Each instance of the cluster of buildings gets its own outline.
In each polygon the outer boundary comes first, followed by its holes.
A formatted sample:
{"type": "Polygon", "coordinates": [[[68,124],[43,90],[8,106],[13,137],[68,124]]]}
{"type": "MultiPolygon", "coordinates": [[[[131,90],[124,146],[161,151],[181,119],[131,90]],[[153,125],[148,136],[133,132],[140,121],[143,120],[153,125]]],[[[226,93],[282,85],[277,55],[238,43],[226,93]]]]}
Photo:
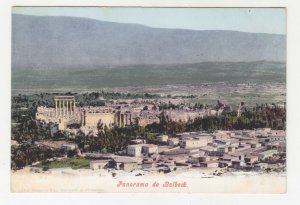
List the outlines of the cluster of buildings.
{"type": "MultiPolygon", "coordinates": [[[[157,139],[150,144],[143,139],[132,140],[125,151],[115,154],[87,153],[82,154],[91,159],[90,164],[90,169],[112,169],[128,171],[138,170],[170,172],[179,169],[202,168],[221,168],[244,169],[259,169],[266,166],[269,163],[286,165],[284,156],[286,151],[286,134],[284,130],[272,130],[268,127],[254,130],[242,130],[226,131],[220,130],[212,133],[204,132],[191,132],[168,135],[161,134],[155,137],[157,139]]],[[[89,106],[83,107],[78,107],[74,96],[57,96],[54,98],[55,104],[55,108],[37,107],[36,120],[50,126],[51,136],[60,130],[63,130],[75,133],[80,130],[86,133],[92,133],[96,135],[99,127],[97,126],[117,126],[122,127],[134,125],[146,126],[155,122],[158,123],[161,112],[163,112],[173,121],[180,121],[185,122],[191,119],[212,115],[220,115],[227,106],[219,102],[216,108],[204,108],[200,109],[192,108],[181,102],[180,108],[176,109],[171,108],[160,110],[160,103],[166,103],[156,100],[133,100],[126,102],[107,103],[105,106],[93,107],[89,106]]],[[[77,146],[65,143],[57,146],[67,150],[74,150],[77,146]]],[[[55,146],[46,142],[42,142],[41,146],[55,146]]]]}
{"type": "Polygon", "coordinates": [[[220,115],[223,111],[224,107],[220,107],[217,109],[206,108],[200,109],[194,109],[187,105],[181,100],[175,102],[171,101],[168,103],[180,103],[180,109],[169,109],[159,110],[159,106],[162,104],[166,104],[166,99],[158,100],[129,100],[125,102],[106,103],[105,106],[91,107],[93,106],[78,107],[74,96],[54,96],[55,108],[43,107],[37,107],[36,118],[39,122],[44,122],[47,126],[49,125],[52,135],[59,130],[63,130],[75,133],[80,129],[85,133],[97,133],[97,128],[100,122],[104,126],[111,127],[115,125],[122,127],[136,125],[145,126],[154,123],[159,123],[159,115],[163,112],[173,121],[179,121],[186,122],[190,119],[193,120],[198,117],[202,117],[210,115],[220,115]]]}
{"type": "Polygon", "coordinates": [[[149,171],[168,172],[180,169],[201,168],[221,168],[244,169],[248,170],[266,168],[269,164],[280,163],[285,167],[285,159],[279,158],[286,153],[286,144],[285,131],[281,130],[272,130],[268,128],[261,128],[263,129],[251,130],[225,131],[216,131],[212,133],[198,132],[181,133],[173,136],[163,135],[157,136],[157,143],[153,144],[147,144],[145,140],[140,139],[132,140],[126,151],[121,155],[114,155],[104,156],[100,154],[90,154],[89,157],[96,158],[102,158],[102,160],[92,160],[90,163],[90,169],[98,169],[109,168],[120,169],[125,171],[140,170],[149,171]]]}

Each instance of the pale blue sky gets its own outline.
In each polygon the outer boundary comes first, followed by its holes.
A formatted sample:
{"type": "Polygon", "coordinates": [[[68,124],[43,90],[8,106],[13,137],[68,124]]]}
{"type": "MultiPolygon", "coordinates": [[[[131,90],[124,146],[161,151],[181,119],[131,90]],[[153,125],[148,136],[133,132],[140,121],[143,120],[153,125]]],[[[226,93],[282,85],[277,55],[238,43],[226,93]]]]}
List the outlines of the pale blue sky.
{"type": "Polygon", "coordinates": [[[85,17],[105,21],[125,23],[133,23],[145,25],[152,27],[163,28],[177,28],[199,30],[230,30],[246,32],[261,33],[286,34],[286,10],[283,8],[163,8],[113,7],[13,7],[13,13],[44,16],[66,16],[85,17]]]}

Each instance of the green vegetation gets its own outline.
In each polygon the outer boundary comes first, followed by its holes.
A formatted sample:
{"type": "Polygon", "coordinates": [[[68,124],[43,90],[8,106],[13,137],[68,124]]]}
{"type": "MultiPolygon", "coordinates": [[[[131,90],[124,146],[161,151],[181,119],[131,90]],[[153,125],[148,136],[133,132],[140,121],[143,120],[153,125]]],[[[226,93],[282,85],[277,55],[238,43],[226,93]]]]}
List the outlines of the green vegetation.
{"type": "Polygon", "coordinates": [[[262,83],[269,82],[286,82],[286,67],[285,63],[277,62],[270,62],[260,61],[258,62],[238,62],[234,63],[226,62],[213,62],[189,64],[163,65],[136,65],[112,67],[103,67],[92,70],[86,70],[79,68],[72,70],[61,69],[57,70],[37,70],[29,69],[17,70],[12,67],[12,89],[65,89],[69,90],[84,89],[97,89],[111,87],[144,86],[179,85],[198,85],[202,83],[225,82],[239,83],[252,82],[262,83]]]}
{"type": "MultiPolygon", "coordinates": [[[[155,139],[156,134],[161,133],[173,134],[182,132],[197,131],[209,131],[220,130],[253,129],[258,128],[269,127],[273,129],[286,129],[286,109],[275,105],[261,104],[257,105],[252,108],[244,108],[241,117],[237,117],[236,111],[227,111],[219,116],[210,116],[193,120],[186,122],[174,122],[162,113],[160,116],[160,122],[143,127],[133,125],[128,127],[121,128],[116,126],[111,129],[109,129],[100,122],[98,125],[99,132],[97,137],[90,135],[86,135],[79,131],[73,139],[68,139],[69,136],[64,132],[60,132],[57,137],[63,139],[72,141],[76,143],[81,151],[111,153],[122,151],[125,149],[132,139],[140,138],[145,139],[150,143],[157,143],[155,139]]],[[[56,93],[44,93],[32,95],[20,95],[12,97],[12,140],[15,140],[20,144],[11,146],[11,169],[18,169],[38,161],[44,161],[51,158],[66,155],[59,150],[53,150],[49,148],[36,146],[34,142],[47,139],[54,140],[56,138],[51,138],[49,128],[42,123],[36,123],[35,114],[37,106],[54,106],[53,97],[56,93]]],[[[78,97],[78,101],[87,105],[91,102],[95,101],[99,96],[104,95],[107,97],[117,97],[129,94],[103,93],[94,93],[74,94],[78,97]]],[[[81,168],[87,166],[86,161],[78,159],[78,163],[71,160],[77,153],[67,153],[67,156],[71,159],[65,163],[63,162],[53,162],[53,164],[45,164],[50,167],[57,166],[61,163],[75,167],[81,168]]],[[[171,103],[162,105],[161,109],[173,108],[177,109],[171,103]]],[[[201,109],[204,104],[198,103],[194,106],[201,109]]],[[[142,95],[155,98],[158,96],[147,94],[142,95]]],[[[72,95],[75,93],[65,93],[65,95],[72,95]]]]}
{"type": "Polygon", "coordinates": [[[208,116],[201,118],[197,118],[194,120],[190,120],[187,122],[175,122],[170,119],[162,113],[160,117],[160,123],[154,123],[150,125],[146,126],[146,130],[150,132],[173,134],[181,132],[206,131],[211,132],[215,130],[231,130],[252,129],[268,127],[272,129],[282,130],[286,130],[286,109],[276,106],[272,106],[265,104],[255,106],[253,109],[244,109],[240,117],[237,117],[237,111],[224,112],[219,116],[208,116]]]}
{"type": "Polygon", "coordinates": [[[110,153],[124,150],[132,139],[140,138],[145,139],[150,143],[156,143],[155,139],[156,133],[174,134],[183,132],[200,131],[206,131],[211,132],[215,130],[228,130],[251,129],[269,127],[273,129],[278,129],[285,130],[286,126],[285,124],[286,120],[286,109],[275,106],[263,105],[258,105],[254,108],[249,110],[245,109],[240,117],[237,117],[236,111],[228,111],[219,116],[209,116],[202,118],[197,118],[194,120],[190,120],[187,122],[174,122],[162,113],[160,116],[160,123],[154,123],[145,127],[135,126],[121,128],[119,127],[115,127],[109,129],[100,123],[98,127],[99,133],[97,137],[90,135],[84,135],[81,131],[76,135],[74,142],[77,143],[78,147],[84,151],[93,151],[110,152],[110,153]]]}
{"type": "MultiPolygon", "coordinates": [[[[157,133],[174,134],[182,132],[199,131],[206,131],[211,132],[215,130],[226,130],[251,129],[269,127],[272,129],[277,129],[286,130],[286,109],[277,106],[262,104],[250,109],[244,109],[240,117],[237,117],[236,111],[228,111],[219,116],[207,116],[203,118],[197,118],[194,120],[190,120],[187,122],[175,122],[170,119],[162,112],[159,123],[154,123],[145,127],[136,126],[124,127],[119,127],[115,126],[110,130],[99,121],[98,128],[99,133],[97,137],[90,135],[86,135],[79,131],[76,135],[74,139],[69,139],[76,143],[81,151],[93,152],[112,153],[124,150],[128,145],[132,139],[140,138],[145,139],[150,143],[157,143],[155,137],[157,133]]],[[[12,146],[12,161],[11,165],[12,169],[22,168],[23,167],[37,161],[43,161],[53,157],[62,155],[59,150],[51,150],[44,147],[38,147],[32,144],[39,138],[35,135],[39,132],[32,132],[31,129],[23,129],[21,126],[22,133],[28,138],[17,138],[18,134],[13,137],[22,144],[18,146],[12,146]]],[[[77,153],[68,153],[68,157],[71,158],[65,161],[52,162],[42,164],[43,168],[48,166],[49,168],[62,167],[83,168],[88,166],[88,160],[79,158],[72,159],[77,153]]]]}
{"type": "Polygon", "coordinates": [[[52,150],[49,148],[43,147],[39,147],[29,143],[23,143],[19,145],[15,145],[11,146],[11,169],[15,170],[26,166],[38,161],[42,161],[55,157],[60,157],[63,155],[57,150],[52,150]]]}
{"type": "Polygon", "coordinates": [[[73,169],[85,169],[89,168],[89,164],[90,160],[82,157],[77,157],[73,158],[68,158],[60,160],[56,160],[49,162],[50,161],[45,161],[37,165],[36,166],[36,167],[43,168],[43,170],[53,169],[58,168],[62,168],[69,167],[73,169]]]}
{"type": "Polygon", "coordinates": [[[90,152],[99,151],[106,153],[112,153],[122,151],[127,147],[131,140],[138,138],[143,138],[149,140],[154,140],[156,135],[148,131],[143,127],[139,126],[123,127],[118,127],[116,126],[109,130],[105,125],[104,127],[100,122],[98,128],[99,132],[97,137],[90,135],[86,135],[79,131],[75,137],[74,141],[82,151],[90,152]]]}

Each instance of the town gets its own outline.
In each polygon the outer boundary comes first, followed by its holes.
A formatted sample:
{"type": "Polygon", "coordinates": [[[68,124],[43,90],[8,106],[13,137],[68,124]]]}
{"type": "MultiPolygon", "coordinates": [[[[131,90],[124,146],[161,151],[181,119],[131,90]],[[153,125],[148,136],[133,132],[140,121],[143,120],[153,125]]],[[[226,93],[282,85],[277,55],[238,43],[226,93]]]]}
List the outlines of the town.
{"type": "MultiPolygon", "coordinates": [[[[223,131],[219,130],[212,133],[202,132],[179,133],[174,136],[162,135],[157,135],[157,144],[149,144],[144,140],[139,139],[131,140],[125,151],[117,154],[89,153],[83,153],[79,156],[89,159],[89,168],[93,170],[103,169],[112,170],[122,170],[126,172],[131,172],[135,170],[143,170],[143,173],[152,172],[160,172],[167,173],[178,170],[186,170],[192,168],[224,168],[233,170],[257,171],[262,170],[285,171],[285,160],[286,146],[285,131],[279,130],[272,130],[268,128],[261,128],[263,129],[251,130],[223,131]]],[[[60,149],[68,151],[77,149],[77,145],[72,143],[64,142],[57,146],[59,142],[38,142],[38,146],[46,146],[55,149],[60,149]]],[[[222,171],[218,172],[214,174],[222,175],[222,171]]],[[[37,169],[32,170],[37,171],[37,169]]]]}
{"type": "MultiPolygon", "coordinates": [[[[31,171],[36,172],[62,171],[70,174],[74,173],[70,168],[84,168],[93,171],[105,171],[114,177],[123,173],[132,173],[136,176],[144,175],[148,173],[166,173],[187,171],[191,169],[210,170],[212,175],[219,176],[227,172],[242,171],[284,172],[286,156],[286,134],[284,129],[277,129],[281,126],[276,127],[278,119],[266,123],[274,127],[257,127],[253,129],[232,129],[232,127],[243,128],[243,121],[238,121],[236,126],[226,122],[239,120],[249,114],[243,103],[238,104],[236,112],[231,107],[218,101],[216,106],[206,106],[192,105],[183,99],[145,99],[110,102],[100,106],[78,106],[74,95],[54,96],[54,107],[38,106],[35,115],[35,122],[37,127],[41,127],[49,133],[50,138],[33,141],[34,146],[42,150],[48,150],[48,158],[44,153],[41,159],[31,160],[31,171]],[[199,124],[212,123],[209,119],[217,119],[220,125],[211,130],[211,126],[192,129],[187,127],[199,124]],[[144,130],[133,135],[132,129],[143,129],[150,130],[148,134],[144,130]],[[59,135],[67,136],[63,139],[53,140],[59,135]],[[223,118],[225,130],[220,130],[223,118]],[[73,166],[79,161],[85,165],[73,166]],[[116,138],[108,138],[115,133],[116,138]],[[108,150],[110,144],[115,149],[108,150]],[[125,130],[132,130],[129,132],[119,133],[125,130]],[[163,123],[170,128],[165,129],[163,123]],[[234,113],[235,116],[225,117],[234,113]],[[53,168],[66,168],[61,170],[53,168]],[[113,145],[111,141],[117,141],[113,145]]],[[[270,108],[267,106],[260,108],[260,114],[264,108],[269,113],[284,109],[279,107],[270,108]]],[[[21,164],[17,159],[16,166],[20,168],[26,164],[21,164]]],[[[11,140],[16,147],[20,146],[16,140],[11,140]]],[[[254,114],[251,118],[256,118],[254,114]]]]}

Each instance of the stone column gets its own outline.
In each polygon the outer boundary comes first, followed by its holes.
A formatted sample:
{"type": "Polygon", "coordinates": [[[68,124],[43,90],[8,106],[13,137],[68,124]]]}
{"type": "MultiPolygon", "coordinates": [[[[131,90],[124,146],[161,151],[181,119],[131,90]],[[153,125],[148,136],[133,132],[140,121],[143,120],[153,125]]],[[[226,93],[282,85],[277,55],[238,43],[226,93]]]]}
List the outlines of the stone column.
{"type": "Polygon", "coordinates": [[[61,111],[62,107],[61,100],[58,101],[59,107],[59,117],[61,117],[62,112],[61,111]]]}
{"type": "Polygon", "coordinates": [[[72,99],[70,102],[70,114],[72,117],[72,99]]]}
{"type": "Polygon", "coordinates": [[[124,114],[121,114],[121,126],[124,127],[124,114]]]}
{"type": "Polygon", "coordinates": [[[67,100],[66,103],[66,114],[68,118],[69,116],[69,100],[67,100]]]}
{"type": "Polygon", "coordinates": [[[58,105],[57,100],[55,100],[55,115],[57,118],[57,109],[58,105]]]}
{"type": "Polygon", "coordinates": [[[74,101],[70,101],[70,113],[71,117],[73,114],[72,109],[73,109],[72,106],[72,102],[74,101]]]}
{"type": "Polygon", "coordinates": [[[75,99],[73,102],[73,113],[75,116],[75,99]]]}
{"type": "Polygon", "coordinates": [[[63,101],[66,103],[64,103],[65,109],[65,118],[67,115],[67,100],[63,101]]]}
{"type": "Polygon", "coordinates": [[[75,115],[75,101],[72,101],[72,115],[75,115]]]}
{"type": "Polygon", "coordinates": [[[69,113],[71,117],[72,115],[72,101],[69,101],[69,113]]]}
{"type": "Polygon", "coordinates": [[[126,121],[125,117],[126,115],[127,114],[123,114],[122,118],[123,122],[122,120],[123,123],[123,127],[125,125],[126,121]]]}
{"type": "Polygon", "coordinates": [[[67,100],[63,100],[65,101],[64,107],[65,105],[65,117],[67,117],[67,100]]]}
{"type": "Polygon", "coordinates": [[[65,117],[65,102],[66,101],[62,100],[63,113],[63,117],[65,117]]]}

